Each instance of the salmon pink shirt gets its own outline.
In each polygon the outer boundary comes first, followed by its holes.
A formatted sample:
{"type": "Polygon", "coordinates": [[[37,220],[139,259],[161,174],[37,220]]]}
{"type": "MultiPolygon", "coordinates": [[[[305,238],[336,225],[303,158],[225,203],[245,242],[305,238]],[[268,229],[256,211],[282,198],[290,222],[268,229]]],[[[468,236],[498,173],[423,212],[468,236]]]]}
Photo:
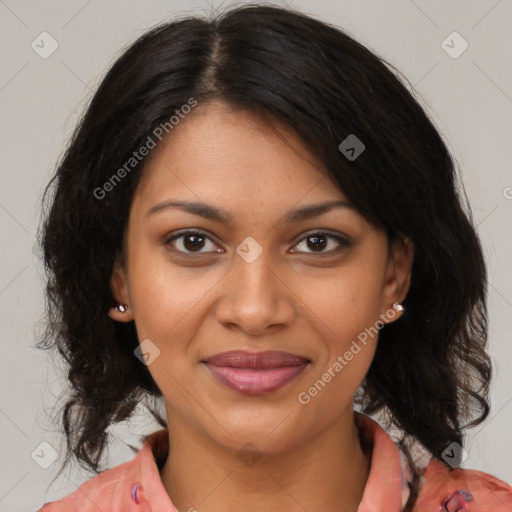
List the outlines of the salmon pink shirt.
{"type": "MultiPolygon", "coordinates": [[[[132,460],[105,471],[85,482],[74,492],[61,500],[45,504],[37,512],[177,512],[162,483],[159,472],[167,457],[169,446],[168,430],[162,429],[146,437],[144,444],[132,460]]],[[[431,458],[420,480],[421,486],[414,512],[512,512],[512,487],[489,474],[474,470],[452,469],[435,459],[431,458]]],[[[411,474],[405,455],[375,420],[356,412],[355,419],[360,432],[372,447],[371,470],[357,512],[401,512],[409,495],[409,485],[411,474]]],[[[194,512],[193,508],[179,512],[194,512]]]]}

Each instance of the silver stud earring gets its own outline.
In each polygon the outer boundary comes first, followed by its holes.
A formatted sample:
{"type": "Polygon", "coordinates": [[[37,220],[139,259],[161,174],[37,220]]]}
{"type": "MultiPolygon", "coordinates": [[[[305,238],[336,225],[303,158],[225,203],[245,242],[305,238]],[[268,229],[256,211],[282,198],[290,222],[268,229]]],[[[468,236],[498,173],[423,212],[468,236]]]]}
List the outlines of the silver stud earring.
{"type": "Polygon", "coordinates": [[[402,312],[406,309],[400,304],[401,303],[396,302],[392,304],[392,307],[395,311],[402,312]]]}
{"type": "Polygon", "coordinates": [[[116,311],[121,312],[123,313],[127,311],[128,307],[126,304],[117,304],[119,305],[115,306],[116,311]]]}

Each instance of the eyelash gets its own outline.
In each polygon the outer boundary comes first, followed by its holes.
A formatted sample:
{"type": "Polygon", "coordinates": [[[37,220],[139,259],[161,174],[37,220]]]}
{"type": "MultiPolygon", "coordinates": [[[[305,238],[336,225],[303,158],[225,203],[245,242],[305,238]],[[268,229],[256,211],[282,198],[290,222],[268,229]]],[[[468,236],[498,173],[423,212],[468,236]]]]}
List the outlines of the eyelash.
{"type": "MultiPolygon", "coordinates": [[[[335,240],[339,245],[335,250],[319,252],[307,252],[304,254],[313,255],[331,255],[338,254],[342,249],[350,246],[351,244],[347,239],[339,235],[337,235],[324,231],[311,231],[302,238],[299,241],[296,245],[311,237],[318,236],[335,240]]],[[[208,252],[188,252],[177,250],[172,247],[172,242],[178,239],[191,235],[198,235],[207,239],[214,243],[212,239],[204,232],[199,230],[185,230],[174,235],[168,238],[164,243],[167,246],[171,246],[173,251],[183,255],[194,257],[194,255],[201,255],[208,254],[208,252]]],[[[212,251],[215,253],[219,251],[212,251]]]]}

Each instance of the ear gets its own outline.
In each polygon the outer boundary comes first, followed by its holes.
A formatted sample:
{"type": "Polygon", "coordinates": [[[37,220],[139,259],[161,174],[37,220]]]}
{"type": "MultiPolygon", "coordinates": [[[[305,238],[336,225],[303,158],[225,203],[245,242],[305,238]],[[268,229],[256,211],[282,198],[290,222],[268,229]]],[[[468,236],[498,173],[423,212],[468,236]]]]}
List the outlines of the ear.
{"type": "Polygon", "coordinates": [[[128,322],[134,319],[133,312],[130,305],[126,273],[123,265],[117,260],[116,260],[110,281],[110,286],[114,299],[120,304],[127,305],[128,309],[125,312],[119,311],[113,306],[108,312],[108,314],[113,320],[121,322],[128,322]]]}
{"type": "Polygon", "coordinates": [[[384,286],[383,301],[383,310],[380,317],[383,323],[389,323],[399,318],[404,313],[394,309],[392,305],[396,302],[401,303],[406,297],[410,287],[412,268],[414,257],[414,245],[408,237],[402,235],[393,241],[390,248],[384,286]]]}

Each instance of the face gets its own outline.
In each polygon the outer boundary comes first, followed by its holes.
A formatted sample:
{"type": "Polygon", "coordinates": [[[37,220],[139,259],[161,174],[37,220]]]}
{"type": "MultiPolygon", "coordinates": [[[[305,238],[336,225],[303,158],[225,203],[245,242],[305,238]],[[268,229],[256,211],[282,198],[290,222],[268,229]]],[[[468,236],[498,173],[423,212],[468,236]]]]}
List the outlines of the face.
{"type": "Polygon", "coordinates": [[[299,445],[352,412],[353,395],[363,379],[372,361],[377,341],[375,325],[397,320],[400,314],[391,309],[391,303],[405,299],[409,284],[413,250],[408,240],[389,249],[386,236],[365,221],[350,204],[319,163],[289,130],[270,127],[253,114],[231,109],[220,102],[197,106],[153,152],[133,199],[126,234],[124,267],[116,266],[110,283],[115,299],[130,306],[126,313],[110,312],[115,321],[135,321],[138,336],[149,355],[149,371],[164,395],[169,424],[194,431],[198,436],[236,450],[250,441],[267,454],[299,445]],[[200,207],[173,206],[169,203],[199,203],[200,207]],[[329,203],[329,207],[307,211],[308,206],[329,203]]]}

